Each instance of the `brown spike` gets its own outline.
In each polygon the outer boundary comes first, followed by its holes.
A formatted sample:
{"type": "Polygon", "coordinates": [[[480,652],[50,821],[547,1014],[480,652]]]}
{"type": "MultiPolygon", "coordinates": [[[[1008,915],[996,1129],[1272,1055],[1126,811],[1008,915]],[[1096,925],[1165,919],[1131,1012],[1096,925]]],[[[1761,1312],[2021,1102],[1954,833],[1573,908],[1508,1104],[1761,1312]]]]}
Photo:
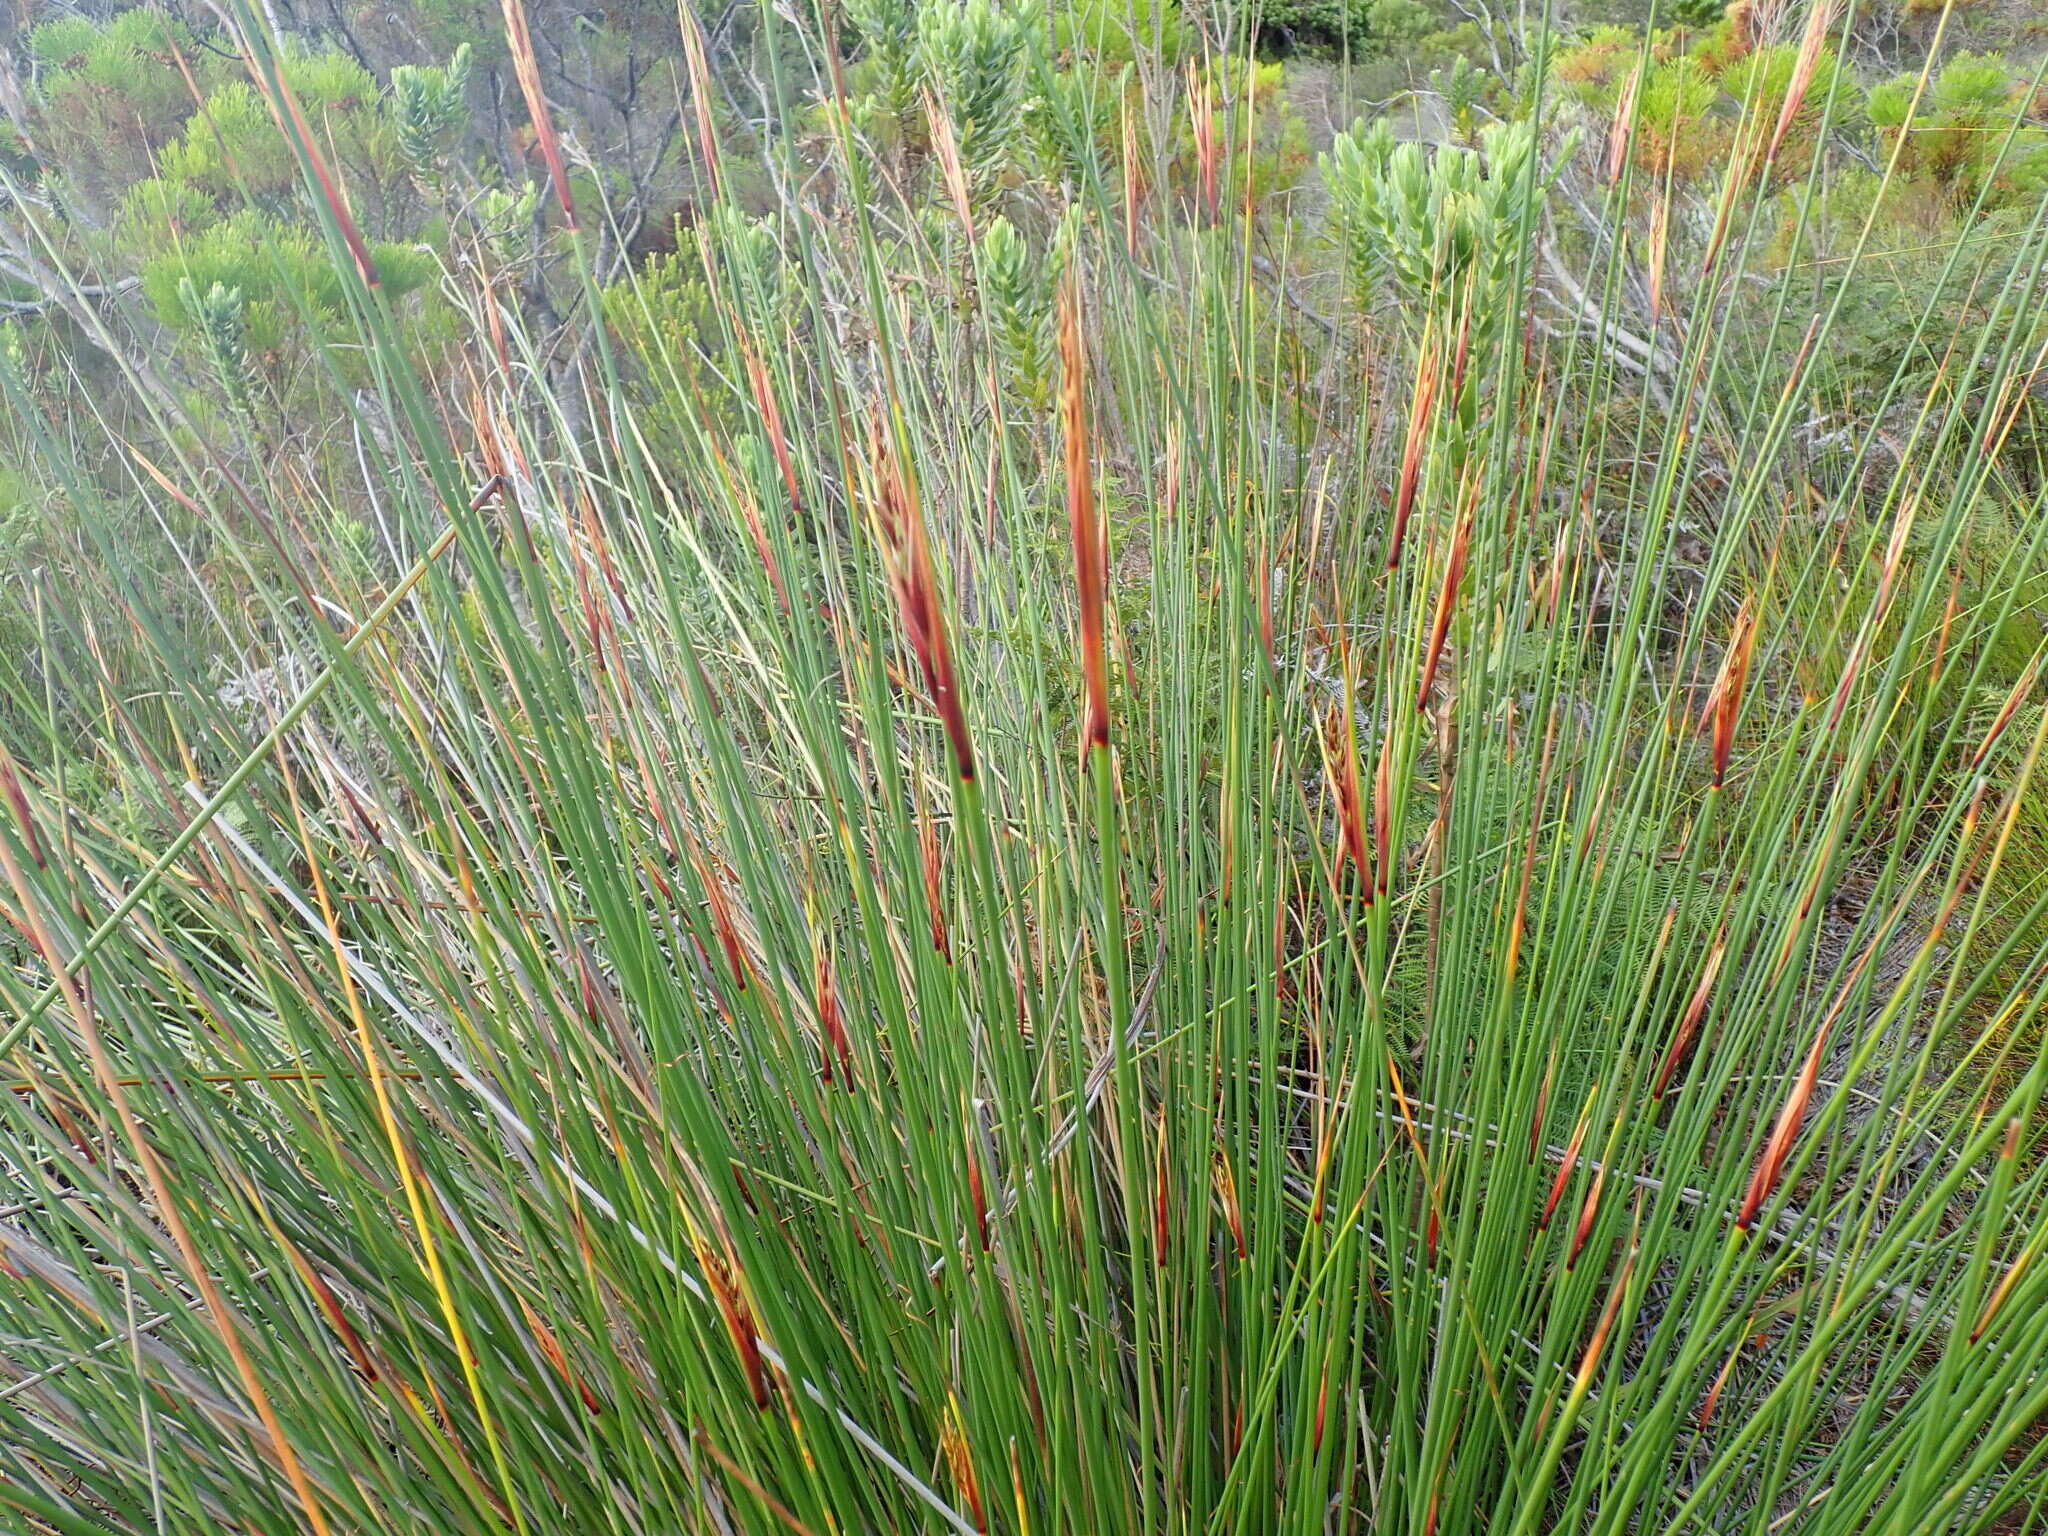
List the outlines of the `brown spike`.
{"type": "Polygon", "coordinates": [[[252,54],[244,57],[255,83],[282,129],[305,156],[329,212],[366,288],[379,288],[381,279],[373,260],[356,227],[346,201],[319,150],[318,144],[281,72],[275,81],[276,97],[258,69],[252,54]]]}
{"type": "Polygon", "coordinates": [[[0,746],[0,796],[4,796],[21,830],[26,852],[33,863],[40,868],[47,868],[47,859],[38,836],[27,797],[16,771],[13,758],[0,746]]]}
{"type": "MultiPolygon", "coordinates": [[[[779,407],[757,350],[748,341],[742,340],[743,360],[748,372],[751,389],[768,435],[771,448],[793,510],[801,512],[803,501],[789,452],[779,407]]],[[[788,600],[759,531],[755,535],[763,545],[762,553],[769,566],[785,611],[789,608],[788,600]]]]}
{"type": "Polygon", "coordinates": [[[1467,504],[1456,525],[1428,642],[1424,672],[1418,693],[1416,706],[1418,713],[1427,709],[1430,692],[1438,670],[1468,553],[1478,485],[1475,479],[1468,494],[1467,504]]]}
{"type": "Polygon", "coordinates": [[[1349,717],[1340,705],[1332,705],[1325,715],[1321,737],[1325,774],[1339,824],[1340,842],[1333,878],[1340,880],[1347,860],[1355,867],[1356,876],[1369,901],[1373,891],[1373,877],[1364,812],[1355,734],[1349,717]]]}
{"type": "Polygon", "coordinates": [[[1738,1340],[1735,1348],[1716,1376],[1695,1418],[1696,1427],[1703,1431],[1707,1428],[1713,1416],[1720,1397],[1731,1374],[1740,1357],[1742,1341],[1738,1340]]]}
{"type": "Polygon", "coordinates": [[[1156,1264],[1163,1269],[1167,1258],[1170,1226],[1169,1213],[1167,1146],[1165,1116],[1162,1109],[1159,1121],[1155,1167],[1154,1230],[1156,1264]]]}
{"type": "Polygon", "coordinates": [[[1555,1050],[1548,1061],[1531,1118],[1528,1152],[1528,1162],[1533,1166],[1541,1152],[1544,1119],[1553,1082],[1555,1067],[1555,1050]]]}
{"type": "Polygon", "coordinates": [[[1390,889],[1390,853],[1392,806],[1392,740],[1389,734],[1382,737],[1375,771],[1373,819],[1378,896],[1384,897],[1390,889]]]}
{"type": "Polygon", "coordinates": [[[1830,1014],[1816,1035],[1800,1073],[1787,1096],[1774,1127],[1758,1159],[1736,1221],[1738,1230],[1749,1230],[1774,1189],[1816,1087],[1834,1014],[1830,1014]]]}
{"type": "Polygon", "coordinates": [[[374,1384],[380,1380],[380,1373],[366,1345],[343,1311],[337,1298],[328,1283],[295,1249],[287,1246],[288,1256],[346,1350],[356,1371],[363,1381],[374,1384]]]}
{"type": "Polygon", "coordinates": [[[726,1257],[711,1250],[707,1242],[700,1239],[697,1244],[699,1261],[729,1334],[735,1344],[756,1408],[766,1410],[770,1401],[769,1384],[752,1313],[735,1278],[735,1270],[726,1257]]]}
{"type": "Polygon", "coordinates": [[[536,1344],[547,1363],[579,1397],[590,1415],[599,1416],[603,1413],[602,1403],[574,1371],[557,1338],[524,1297],[514,1291],[514,1296],[536,1344]]]}
{"type": "Polygon", "coordinates": [[[1238,1261],[1243,1262],[1248,1254],[1234,1174],[1224,1153],[1219,1148],[1215,1157],[1215,1180],[1225,1219],[1233,1240],[1238,1261]]]}
{"type": "Polygon", "coordinates": [[[966,1130],[966,1172],[978,1246],[983,1253],[989,1252],[991,1245],[990,1215],[985,1195],[979,1157],[975,1144],[975,1135],[971,1115],[966,1130]]]}
{"type": "Polygon", "coordinates": [[[1596,1168],[1593,1180],[1583,1203],[1565,1266],[1567,1271],[1572,1269],[1584,1248],[1596,1219],[1606,1174],[1605,1166],[1596,1168]]]}
{"type": "Polygon", "coordinates": [[[970,1519],[977,1532],[986,1532],[987,1524],[963,1417],[957,1397],[948,1392],[948,1412],[941,1425],[941,1445],[948,1467],[966,1505],[970,1519]]]}
{"type": "Polygon", "coordinates": [[[946,920],[941,861],[936,825],[928,813],[920,805],[918,825],[921,864],[930,922],[931,943],[934,950],[950,964],[952,956],[946,920]]]}
{"type": "Polygon", "coordinates": [[[871,427],[871,451],[878,486],[873,511],[906,635],[950,745],[959,779],[970,782],[975,778],[975,758],[952,664],[936,576],[913,482],[892,448],[878,417],[871,427]]]}

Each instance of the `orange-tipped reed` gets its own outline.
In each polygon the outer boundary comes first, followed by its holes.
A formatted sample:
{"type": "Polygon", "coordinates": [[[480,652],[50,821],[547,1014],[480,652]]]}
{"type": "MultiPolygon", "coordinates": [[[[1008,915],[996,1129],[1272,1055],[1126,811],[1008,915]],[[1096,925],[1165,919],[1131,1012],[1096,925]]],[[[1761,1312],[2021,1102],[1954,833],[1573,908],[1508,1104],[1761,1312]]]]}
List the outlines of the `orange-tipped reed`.
{"type": "Polygon", "coordinates": [[[1080,329],[1080,300],[1077,282],[1062,290],[1058,324],[1062,371],[1062,413],[1065,442],[1066,494],[1079,600],[1081,643],[1087,693],[1087,712],[1083,737],[1085,748],[1108,747],[1110,739],[1106,652],[1106,560],[1094,489],[1085,391],[1086,355],[1080,329]]]}
{"type": "Polygon", "coordinates": [[[1552,1219],[1575,1170],[1590,1120],[1592,1106],[1590,1099],[1577,1124],[1567,1147],[1537,1225],[1538,1232],[1546,1230],[1552,1219]]]}
{"type": "Polygon", "coordinates": [[[1438,381],[1440,362],[1429,336],[1425,334],[1420,365],[1412,398],[1400,473],[1393,506],[1393,519],[1387,563],[1389,571],[1398,566],[1407,527],[1414,505],[1438,381]]]}
{"type": "Polygon", "coordinates": [[[941,1446],[951,1475],[964,1503],[975,1531],[987,1531],[987,1524],[962,1412],[957,1397],[949,1393],[947,1415],[941,1424],[941,1446]]]}
{"type": "Polygon", "coordinates": [[[2038,652],[2021,674],[1979,746],[1972,755],[1970,767],[1973,772],[1980,768],[2035,685],[2041,666],[2041,657],[2038,652]]]}
{"type": "Polygon", "coordinates": [[[1606,1167],[1599,1167],[1584,1199],[1565,1266],[1567,1272],[1574,1267],[1590,1236],[1598,1211],[1606,1174],[1606,1167]]]}
{"type": "Polygon", "coordinates": [[[765,1410],[770,1402],[769,1382],[753,1314],[735,1277],[735,1270],[725,1257],[713,1251],[707,1242],[700,1240],[697,1245],[698,1257],[715,1302],[738,1354],[756,1407],[765,1410]]]}
{"type": "Polygon", "coordinates": [[[1378,895],[1384,897],[1390,888],[1390,859],[1392,796],[1392,738],[1390,734],[1382,736],[1376,766],[1374,788],[1374,837],[1378,895]]]}
{"type": "Polygon", "coordinates": [[[970,1200],[978,1247],[984,1253],[990,1252],[991,1244],[990,1213],[985,1193],[980,1159],[975,1143],[973,1124],[970,1117],[966,1132],[966,1168],[970,1200]]]}
{"type": "Polygon", "coordinates": [[[711,116],[711,79],[701,30],[692,9],[686,5],[680,8],[680,32],[691,89],[692,105],[700,156],[713,198],[722,194],[722,180],[716,139],[711,116]]]}
{"type": "MultiPolygon", "coordinates": [[[[2030,1247],[2018,1256],[1999,1279],[1970,1333],[1968,1342],[1973,1345],[1979,1342],[2001,1309],[2012,1290],[2029,1266],[2036,1249],[2030,1247]]],[[[2009,1120],[2000,1156],[2010,1170],[2019,1149],[2023,1125],[2022,1118],[2016,1115],[2009,1120]]]]}
{"type": "Polygon", "coordinates": [[[1574,1391],[1582,1391],[1589,1387],[1610,1334],[1637,1259],[1637,1250],[1632,1246],[1610,1292],[1597,1325],[1574,1375],[1574,1391]]]}
{"type": "Polygon", "coordinates": [[[252,55],[244,57],[257,88],[288,139],[295,143],[305,157],[326,206],[366,288],[379,288],[381,277],[354,222],[346,200],[320,152],[317,141],[281,72],[274,83],[276,94],[272,95],[272,83],[263,78],[252,55]]]}
{"type": "Polygon", "coordinates": [[[1750,1229],[1775,1188],[1817,1084],[1834,1016],[1832,1012],[1818,1031],[1799,1074],[1787,1096],[1771,1134],[1758,1159],[1735,1223],[1739,1231],[1750,1229]]]}
{"type": "Polygon", "coordinates": [[[877,488],[872,509],[906,635],[950,745],[959,779],[969,783],[975,778],[975,758],[952,664],[937,581],[914,484],[890,444],[886,432],[877,421],[872,431],[872,451],[877,488]]]}

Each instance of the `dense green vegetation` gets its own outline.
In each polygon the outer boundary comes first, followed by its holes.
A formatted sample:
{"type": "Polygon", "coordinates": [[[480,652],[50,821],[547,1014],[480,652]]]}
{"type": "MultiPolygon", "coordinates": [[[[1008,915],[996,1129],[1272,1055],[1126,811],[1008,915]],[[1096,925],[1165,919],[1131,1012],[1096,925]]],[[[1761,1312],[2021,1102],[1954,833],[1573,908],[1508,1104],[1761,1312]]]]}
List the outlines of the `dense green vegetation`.
{"type": "Polygon", "coordinates": [[[2048,93],[2024,14],[1911,3],[1512,17],[1483,6],[877,0],[669,12],[435,2],[381,12],[134,9],[29,16],[0,96],[0,1522],[27,1531],[777,1532],[2018,1533],[2048,1522],[2048,1181],[2042,1010],[2047,967],[2048,93]]]}

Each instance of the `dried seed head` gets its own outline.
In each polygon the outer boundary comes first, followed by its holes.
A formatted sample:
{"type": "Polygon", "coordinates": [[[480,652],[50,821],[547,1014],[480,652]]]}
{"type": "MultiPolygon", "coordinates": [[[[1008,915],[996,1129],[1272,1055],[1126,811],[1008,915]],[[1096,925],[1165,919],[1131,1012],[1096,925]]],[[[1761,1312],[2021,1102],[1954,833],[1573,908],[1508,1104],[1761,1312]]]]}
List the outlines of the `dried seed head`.
{"type": "MultiPolygon", "coordinates": [[[[568,229],[575,232],[579,226],[560,145],[542,87],[539,68],[522,0],[501,0],[509,52],[547,172],[568,229]]],[[[690,28],[684,27],[687,49],[690,28]]]]}
{"type": "Polygon", "coordinates": [[[1806,27],[1788,88],[1765,158],[1767,164],[1775,160],[1801,109],[1816,72],[1835,13],[1834,0],[1814,0],[1809,10],[1806,27]]]}
{"type": "Polygon", "coordinates": [[[1643,72],[1640,60],[1625,83],[1617,104],[1609,137],[1607,167],[1607,180],[1610,185],[1619,182],[1634,128],[1635,108],[1643,72]]]}
{"type": "Polygon", "coordinates": [[[1321,741],[1325,773],[1339,825],[1340,843],[1333,878],[1340,880],[1347,860],[1355,867],[1357,881],[1370,898],[1374,887],[1355,734],[1349,717],[1341,705],[1332,705],[1325,715],[1321,741]]]}
{"type": "Polygon", "coordinates": [[[1212,94],[1208,84],[1200,79],[1194,61],[1190,60],[1187,65],[1188,107],[1200,181],[1203,207],[1209,220],[1213,222],[1218,217],[1221,149],[1216,129],[1216,116],[1212,94]]]}

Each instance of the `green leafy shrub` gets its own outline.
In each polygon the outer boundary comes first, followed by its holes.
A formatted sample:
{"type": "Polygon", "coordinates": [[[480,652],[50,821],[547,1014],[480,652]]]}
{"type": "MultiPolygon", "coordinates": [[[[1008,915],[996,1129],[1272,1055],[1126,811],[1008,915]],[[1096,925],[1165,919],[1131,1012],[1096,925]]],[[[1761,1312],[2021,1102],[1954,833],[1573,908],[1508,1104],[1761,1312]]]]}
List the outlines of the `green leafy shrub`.
{"type": "Polygon", "coordinates": [[[1966,53],[1955,56],[1922,88],[1919,75],[1899,75],[1872,88],[1867,112],[1886,150],[1896,147],[1902,172],[1929,179],[1959,205],[2026,206],[2048,188],[2048,131],[2036,123],[2014,120],[2015,111],[2024,106],[2030,88],[2003,58],[1966,53]]]}
{"type": "Polygon", "coordinates": [[[138,8],[120,12],[103,25],[75,16],[42,23],[29,29],[24,52],[36,71],[41,110],[37,113],[36,132],[63,149],[62,172],[78,194],[97,201],[110,198],[129,182],[150,172],[152,162],[177,136],[195,105],[172,48],[206,61],[188,28],[160,11],[138,8]]]}
{"type": "Polygon", "coordinates": [[[1295,47],[1328,50],[1343,48],[1357,56],[1368,56],[1422,36],[1436,25],[1434,14],[1418,0],[1265,0],[1257,9],[1261,35],[1268,40],[1280,39],[1295,47]]]}

